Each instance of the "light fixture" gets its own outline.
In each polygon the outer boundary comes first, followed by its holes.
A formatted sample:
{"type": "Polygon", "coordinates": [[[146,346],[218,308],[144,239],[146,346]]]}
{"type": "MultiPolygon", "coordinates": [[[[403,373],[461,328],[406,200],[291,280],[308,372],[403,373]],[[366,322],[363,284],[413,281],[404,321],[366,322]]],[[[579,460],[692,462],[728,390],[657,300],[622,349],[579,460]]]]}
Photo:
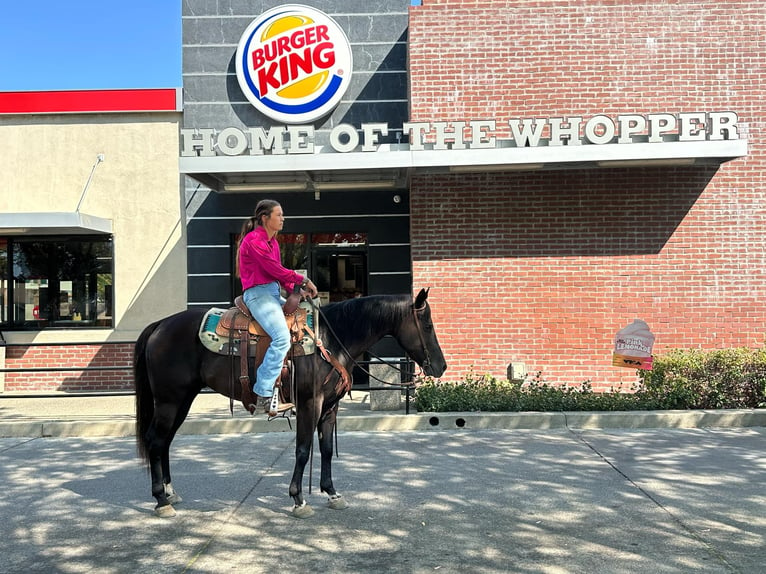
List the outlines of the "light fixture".
{"type": "Polygon", "coordinates": [[[223,189],[224,192],[269,192],[292,191],[305,191],[308,187],[306,182],[284,181],[286,182],[242,183],[234,183],[224,184],[223,189]]]}
{"type": "Polygon", "coordinates": [[[612,160],[598,161],[597,164],[600,167],[645,167],[668,166],[687,166],[695,163],[695,158],[668,158],[664,159],[644,159],[622,160],[612,160]]]}
{"type": "Polygon", "coordinates": [[[520,163],[518,164],[499,164],[477,165],[455,165],[449,166],[449,171],[453,173],[488,172],[515,171],[530,171],[542,169],[545,164],[539,163],[520,163]]]}
{"type": "Polygon", "coordinates": [[[103,153],[98,153],[96,159],[96,161],[93,166],[83,189],[77,205],[75,211],[75,212],[79,212],[83,201],[88,190],[92,179],[96,169],[99,164],[104,161],[105,157],[103,153]]]}
{"type": "Polygon", "coordinates": [[[329,181],[313,182],[313,188],[318,191],[322,191],[359,190],[393,189],[397,186],[396,180],[376,180],[372,181],[368,180],[366,181],[329,181]]]}

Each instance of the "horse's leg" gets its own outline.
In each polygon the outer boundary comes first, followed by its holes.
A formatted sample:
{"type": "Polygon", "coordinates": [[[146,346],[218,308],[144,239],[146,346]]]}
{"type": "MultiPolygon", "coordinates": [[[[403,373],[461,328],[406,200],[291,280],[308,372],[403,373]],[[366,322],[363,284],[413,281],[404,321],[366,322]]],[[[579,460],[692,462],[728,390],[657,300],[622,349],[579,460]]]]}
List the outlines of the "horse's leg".
{"type": "Polygon", "coordinates": [[[169,455],[170,447],[177,431],[187,416],[193,401],[196,398],[197,392],[186,399],[178,408],[174,422],[164,448],[161,459],[164,487],[168,502],[172,505],[182,502],[182,498],[173,488],[170,470],[169,455]]]}
{"type": "Polygon", "coordinates": [[[169,403],[155,404],[154,415],[147,434],[148,456],[152,482],[152,496],[158,501],[154,512],[161,517],[172,517],[176,514],[169,497],[174,494],[172,486],[168,490],[166,485],[170,483],[169,464],[169,449],[176,431],[187,414],[194,396],[189,399],[185,399],[180,405],[169,403]]]}
{"type": "Polygon", "coordinates": [[[304,469],[309,460],[312,446],[315,423],[319,418],[321,406],[321,400],[318,405],[313,398],[307,401],[300,402],[296,418],[297,422],[295,460],[294,470],[289,489],[289,493],[294,501],[293,515],[300,518],[307,518],[313,514],[313,510],[305,501],[302,494],[302,484],[304,469]]]}
{"type": "Polygon", "coordinates": [[[348,506],[345,500],[334,488],[332,477],[332,470],[331,465],[334,452],[333,445],[334,431],[336,423],[337,408],[333,408],[324,414],[318,426],[318,430],[319,444],[321,456],[321,467],[320,490],[329,495],[329,507],[333,509],[344,509],[348,506]]]}
{"type": "Polygon", "coordinates": [[[158,501],[154,511],[158,516],[167,517],[175,516],[175,512],[167,498],[163,473],[163,456],[166,451],[166,445],[170,430],[168,407],[155,406],[154,414],[146,434],[146,440],[148,459],[151,477],[151,494],[158,501]]]}

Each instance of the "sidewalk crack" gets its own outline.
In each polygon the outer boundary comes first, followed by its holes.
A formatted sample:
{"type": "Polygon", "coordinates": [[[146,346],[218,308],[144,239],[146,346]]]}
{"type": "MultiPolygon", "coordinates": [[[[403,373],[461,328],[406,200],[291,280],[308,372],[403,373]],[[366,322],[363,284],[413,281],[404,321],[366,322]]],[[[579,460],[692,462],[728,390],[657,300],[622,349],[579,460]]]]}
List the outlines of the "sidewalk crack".
{"type": "Polygon", "coordinates": [[[692,538],[703,545],[711,557],[717,560],[721,563],[733,574],[745,574],[729,562],[724,554],[675,514],[659,500],[636,482],[607,458],[579,432],[569,427],[567,422],[566,426],[569,432],[572,434],[592,451],[604,462],[634,487],[645,497],[663,512],[677,525],[692,538]]]}

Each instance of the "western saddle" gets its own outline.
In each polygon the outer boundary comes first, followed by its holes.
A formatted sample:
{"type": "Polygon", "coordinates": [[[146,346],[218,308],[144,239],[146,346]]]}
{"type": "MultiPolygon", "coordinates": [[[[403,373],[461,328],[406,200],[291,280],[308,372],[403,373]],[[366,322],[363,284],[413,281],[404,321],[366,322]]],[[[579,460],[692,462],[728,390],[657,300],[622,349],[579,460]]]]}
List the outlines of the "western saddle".
{"type": "MultiPolygon", "coordinates": [[[[241,388],[240,395],[243,406],[249,413],[254,414],[258,397],[253,393],[248,368],[248,356],[254,356],[254,370],[259,366],[272,339],[251,315],[241,296],[235,298],[235,306],[230,308],[223,313],[216,327],[216,335],[229,338],[229,353],[232,358],[237,354],[234,341],[239,340],[240,370],[239,380],[241,388]],[[251,345],[251,339],[255,339],[255,344],[251,345]]],[[[348,372],[338,359],[329,352],[309,325],[307,310],[300,306],[301,296],[298,288],[287,297],[283,310],[291,337],[291,349],[287,357],[293,357],[306,354],[301,343],[305,332],[314,342],[324,360],[333,367],[328,373],[322,384],[326,385],[335,371],[339,376],[336,386],[336,393],[341,394],[351,390],[352,380],[348,372]]],[[[294,394],[290,388],[290,375],[288,359],[286,356],[280,378],[274,383],[275,391],[274,396],[283,402],[294,401],[294,394]]],[[[276,401],[272,401],[269,412],[270,417],[277,416],[279,409],[276,401]]],[[[233,413],[234,380],[232,375],[230,394],[230,409],[233,413]]]]}
{"type": "MultiPolygon", "coordinates": [[[[258,398],[253,392],[249,374],[248,361],[250,356],[254,356],[254,370],[258,367],[263,360],[264,355],[270,344],[271,338],[261,326],[251,315],[241,296],[235,298],[235,305],[224,312],[216,328],[216,334],[230,339],[229,351],[233,358],[235,352],[234,341],[239,340],[240,370],[239,381],[241,386],[240,397],[245,409],[254,415],[258,398]],[[251,347],[251,340],[256,342],[251,347]]],[[[301,293],[297,292],[290,295],[282,308],[291,334],[292,355],[304,354],[300,342],[307,327],[307,311],[299,307],[301,293]]],[[[281,376],[275,383],[275,395],[281,395],[280,400],[285,403],[289,397],[288,392],[289,375],[287,359],[286,357],[281,376]]],[[[268,414],[275,417],[280,410],[273,400],[268,414]]],[[[234,382],[232,377],[230,393],[230,408],[233,412],[234,382]]]]}

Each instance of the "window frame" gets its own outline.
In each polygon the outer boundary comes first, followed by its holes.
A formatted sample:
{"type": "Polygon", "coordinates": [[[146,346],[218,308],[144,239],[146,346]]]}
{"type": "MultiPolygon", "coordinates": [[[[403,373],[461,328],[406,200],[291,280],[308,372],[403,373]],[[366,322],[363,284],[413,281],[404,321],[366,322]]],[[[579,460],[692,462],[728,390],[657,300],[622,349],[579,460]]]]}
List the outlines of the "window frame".
{"type": "MultiPolygon", "coordinates": [[[[112,234],[59,234],[55,235],[31,234],[27,235],[0,235],[0,249],[4,257],[0,258],[0,329],[8,332],[74,329],[114,329],[114,242],[112,234]],[[32,319],[28,319],[28,301],[25,295],[20,300],[17,291],[17,270],[14,257],[19,244],[42,243],[48,258],[57,245],[64,246],[68,243],[107,244],[108,256],[94,254],[94,261],[105,268],[89,272],[75,270],[71,278],[60,277],[63,266],[53,263],[40,278],[41,284],[54,285],[51,297],[61,300],[62,291],[68,294],[66,304],[71,303],[71,313],[66,320],[56,315],[51,319],[41,319],[40,302],[32,319]],[[79,289],[84,285],[87,308],[79,310],[74,300],[75,281],[80,281],[79,289]],[[60,283],[68,284],[72,293],[61,290],[60,283]],[[102,274],[106,276],[106,283],[101,284],[99,278],[102,274]],[[21,307],[25,308],[23,317],[17,316],[21,307]]],[[[68,253],[59,249],[59,253],[68,253]]]]}

